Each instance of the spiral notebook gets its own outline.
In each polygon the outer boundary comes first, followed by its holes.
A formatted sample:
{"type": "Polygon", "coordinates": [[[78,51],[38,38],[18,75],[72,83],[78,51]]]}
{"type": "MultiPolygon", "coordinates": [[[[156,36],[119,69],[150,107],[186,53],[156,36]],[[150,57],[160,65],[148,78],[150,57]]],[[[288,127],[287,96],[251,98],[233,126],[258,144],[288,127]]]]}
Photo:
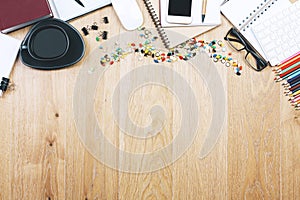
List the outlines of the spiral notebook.
{"type": "Polygon", "coordinates": [[[143,0],[144,3],[152,19],[161,39],[163,43],[166,48],[170,48],[175,47],[175,46],[184,42],[189,39],[199,35],[218,26],[218,25],[199,26],[189,27],[174,27],[162,28],[160,19],[159,14],[159,1],[155,0],[143,0]]]}
{"type": "Polygon", "coordinates": [[[288,0],[232,0],[228,0],[228,2],[221,6],[221,11],[226,18],[233,24],[248,41],[260,54],[263,57],[268,60],[264,52],[251,29],[251,27],[263,22],[275,14],[290,6],[291,2],[288,0]]]}
{"type": "Polygon", "coordinates": [[[264,52],[266,55],[271,65],[274,66],[279,64],[283,62],[290,57],[300,52],[300,35],[299,37],[300,29],[300,1],[297,1],[287,8],[274,15],[267,19],[262,23],[256,25],[251,28],[264,52]]]}

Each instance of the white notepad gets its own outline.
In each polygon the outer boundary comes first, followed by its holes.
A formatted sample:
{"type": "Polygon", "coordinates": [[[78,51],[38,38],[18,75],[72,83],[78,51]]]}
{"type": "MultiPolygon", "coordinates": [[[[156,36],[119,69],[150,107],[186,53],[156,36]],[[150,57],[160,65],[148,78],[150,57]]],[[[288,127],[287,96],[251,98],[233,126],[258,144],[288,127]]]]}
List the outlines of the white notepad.
{"type": "Polygon", "coordinates": [[[14,65],[21,43],[21,40],[18,40],[7,35],[0,33],[0,78],[2,81],[2,77],[7,78],[9,78],[10,74],[11,71],[14,65]]]}
{"type": "Polygon", "coordinates": [[[278,65],[283,61],[292,56],[300,52],[300,1],[298,1],[293,4],[287,8],[275,14],[263,22],[256,25],[251,28],[266,56],[272,66],[278,65]]]}
{"type": "Polygon", "coordinates": [[[207,0],[206,14],[204,22],[202,24],[202,16],[201,18],[202,12],[202,0],[193,0],[192,3],[193,4],[192,8],[192,23],[186,25],[182,24],[178,24],[168,23],[166,19],[167,15],[167,7],[168,1],[166,0],[160,0],[160,19],[162,27],[167,27],[188,26],[209,25],[217,25],[221,24],[220,7],[220,6],[223,1],[224,0],[207,0]]]}
{"type": "Polygon", "coordinates": [[[263,57],[268,61],[268,59],[261,47],[254,34],[250,28],[262,22],[274,14],[286,8],[292,4],[289,0],[230,0],[221,7],[221,11],[226,18],[233,24],[250,43],[261,55],[263,57]]]}
{"type": "Polygon", "coordinates": [[[60,19],[64,21],[67,21],[85,14],[105,6],[111,4],[111,0],[79,0],[84,4],[84,8],[80,5],[74,0],[49,0],[49,3],[53,13],[54,17],[60,19]]]}

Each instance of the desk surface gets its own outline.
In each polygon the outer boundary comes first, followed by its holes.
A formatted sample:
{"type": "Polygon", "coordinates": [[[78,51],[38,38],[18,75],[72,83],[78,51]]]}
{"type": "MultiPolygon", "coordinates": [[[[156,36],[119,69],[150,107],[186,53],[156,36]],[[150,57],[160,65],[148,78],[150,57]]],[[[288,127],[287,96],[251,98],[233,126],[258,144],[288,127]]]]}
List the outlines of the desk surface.
{"type": "MultiPolygon", "coordinates": [[[[244,66],[241,76],[236,76],[230,68],[226,68],[221,64],[216,65],[225,87],[227,100],[226,108],[227,116],[222,133],[211,153],[203,159],[199,159],[198,155],[212,116],[211,99],[201,77],[192,71],[186,63],[182,64],[183,68],[178,67],[180,73],[188,78],[193,89],[197,90],[196,98],[201,110],[197,135],[191,147],[173,164],[155,172],[138,174],[124,173],[110,168],[99,162],[86,150],[77,133],[73,115],[73,93],[77,76],[87,57],[71,68],[54,71],[40,71],[26,67],[18,59],[11,76],[16,89],[6,93],[4,98],[0,99],[1,118],[0,163],[0,199],[173,199],[295,199],[300,197],[299,179],[300,175],[300,112],[294,111],[283,94],[283,87],[273,81],[274,75],[269,67],[260,74],[244,66]]],[[[124,135],[120,132],[112,117],[109,102],[113,90],[121,75],[136,67],[129,58],[123,62],[114,65],[107,71],[103,80],[99,81],[96,98],[95,107],[102,111],[96,114],[99,122],[105,129],[105,135],[113,144],[128,151],[140,153],[158,150],[171,142],[178,129],[180,118],[179,104],[173,94],[165,88],[153,85],[141,88],[136,91],[129,103],[131,119],[142,125],[149,123],[149,109],[155,104],[161,104],[166,110],[166,115],[171,119],[161,133],[150,139],[141,141],[124,135]]],[[[111,21],[109,26],[100,25],[100,29],[107,29],[111,37],[124,31],[110,6],[70,22],[78,29],[97,21],[107,15],[111,21]]],[[[200,36],[206,40],[222,38],[231,25],[222,17],[222,25],[200,36]]],[[[87,47],[86,56],[92,51],[92,45],[98,45],[93,34],[84,37],[87,47]]],[[[22,39],[29,29],[29,27],[9,34],[22,39]]],[[[234,53],[232,55],[245,65],[242,53],[234,53]]],[[[145,13],[145,26],[153,27],[151,20],[145,13]]],[[[102,152],[110,154],[104,147],[102,152]]],[[[117,158],[122,161],[122,155],[117,158]]]]}

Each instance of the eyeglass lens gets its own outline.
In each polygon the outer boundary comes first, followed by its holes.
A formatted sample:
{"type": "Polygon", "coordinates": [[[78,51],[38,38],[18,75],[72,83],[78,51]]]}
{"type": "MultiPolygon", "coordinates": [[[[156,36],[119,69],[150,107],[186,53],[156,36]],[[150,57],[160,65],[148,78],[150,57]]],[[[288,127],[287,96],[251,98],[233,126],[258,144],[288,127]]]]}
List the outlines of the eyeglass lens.
{"type": "Polygon", "coordinates": [[[252,47],[252,46],[247,43],[247,42],[238,31],[235,28],[231,28],[227,34],[224,39],[228,41],[228,42],[235,50],[239,51],[246,50],[247,52],[245,59],[250,66],[252,68],[257,71],[260,71],[265,68],[268,64],[252,47]]]}

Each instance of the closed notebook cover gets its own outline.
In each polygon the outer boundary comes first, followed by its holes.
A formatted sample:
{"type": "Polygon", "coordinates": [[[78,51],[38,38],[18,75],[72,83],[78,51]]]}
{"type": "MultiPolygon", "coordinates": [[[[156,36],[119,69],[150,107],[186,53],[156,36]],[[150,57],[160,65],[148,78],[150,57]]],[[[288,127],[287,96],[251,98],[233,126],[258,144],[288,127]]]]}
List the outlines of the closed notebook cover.
{"type": "Polygon", "coordinates": [[[41,19],[47,18],[52,16],[50,8],[48,4],[47,0],[2,0],[0,4],[0,30],[5,33],[29,25],[41,19]]]}

